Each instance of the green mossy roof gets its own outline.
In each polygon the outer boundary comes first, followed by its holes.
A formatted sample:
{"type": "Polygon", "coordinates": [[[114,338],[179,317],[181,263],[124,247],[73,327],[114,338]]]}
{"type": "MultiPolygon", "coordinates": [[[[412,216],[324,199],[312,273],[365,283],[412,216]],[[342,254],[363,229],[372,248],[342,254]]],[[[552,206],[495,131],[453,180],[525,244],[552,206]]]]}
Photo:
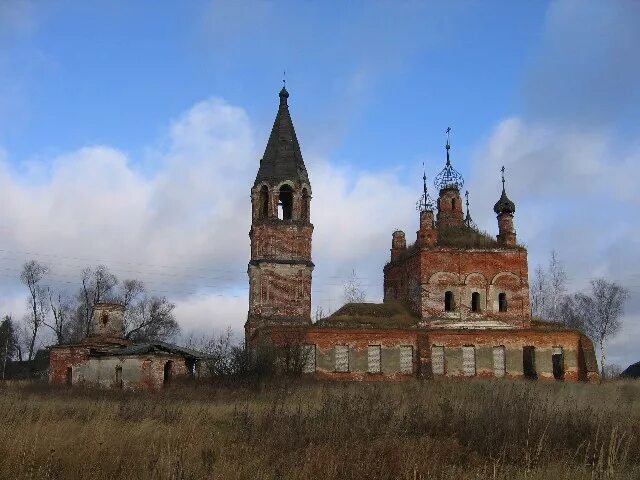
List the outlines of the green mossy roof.
{"type": "Polygon", "coordinates": [[[316,322],[316,326],[325,327],[388,328],[406,328],[416,326],[420,319],[401,304],[396,302],[389,302],[387,303],[350,303],[346,304],[329,316],[316,322]]]}

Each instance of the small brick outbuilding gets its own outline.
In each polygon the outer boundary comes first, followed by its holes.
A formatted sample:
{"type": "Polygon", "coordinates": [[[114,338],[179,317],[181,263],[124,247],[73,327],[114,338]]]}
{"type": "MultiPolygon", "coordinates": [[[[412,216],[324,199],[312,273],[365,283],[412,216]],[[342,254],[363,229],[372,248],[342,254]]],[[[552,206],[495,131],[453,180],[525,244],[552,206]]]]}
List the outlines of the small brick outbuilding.
{"type": "Polygon", "coordinates": [[[198,377],[200,368],[200,362],[204,357],[202,353],[163,342],[135,343],[123,337],[123,325],[124,307],[118,304],[108,303],[95,304],[90,336],[78,343],[51,347],[49,373],[49,383],[55,385],[80,385],[131,390],[158,390],[175,380],[198,377]]]}

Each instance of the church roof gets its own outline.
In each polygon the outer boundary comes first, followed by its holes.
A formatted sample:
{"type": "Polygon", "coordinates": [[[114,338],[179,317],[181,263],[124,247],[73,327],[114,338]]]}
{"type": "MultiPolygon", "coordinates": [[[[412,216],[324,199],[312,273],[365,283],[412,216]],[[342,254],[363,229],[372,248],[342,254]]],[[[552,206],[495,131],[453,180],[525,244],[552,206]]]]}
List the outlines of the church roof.
{"type": "Polygon", "coordinates": [[[396,302],[388,302],[386,303],[348,303],[344,305],[331,315],[316,322],[316,326],[320,327],[355,328],[391,328],[398,327],[411,328],[417,325],[419,318],[400,303],[396,302]]]}
{"type": "Polygon", "coordinates": [[[309,179],[288,107],[287,100],[289,94],[284,86],[279,94],[280,99],[279,108],[272,129],[256,178],[254,187],[263,182],[273,185],[285,180],[290,180],[299,184],[304,183],[309,185],[309,179]]]}

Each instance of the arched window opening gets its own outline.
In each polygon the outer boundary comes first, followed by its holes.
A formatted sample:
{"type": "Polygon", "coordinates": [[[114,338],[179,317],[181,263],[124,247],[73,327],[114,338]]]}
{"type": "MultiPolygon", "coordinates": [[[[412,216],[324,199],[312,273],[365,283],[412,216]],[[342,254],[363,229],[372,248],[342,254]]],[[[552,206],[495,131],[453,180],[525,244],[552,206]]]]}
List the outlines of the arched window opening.
{"type": "Polygon", "coordinates": [[[449,291],[445,291],[445,311],[453,311],[454,303],[454,301],[453,292],[449,291]]]}
{"type": "Polygon", "coordinates": [[[306,188],[302,190],[302,195],[301,216],[301,220],[306,221],[310,220],[309,219],[310,203],[310,198],[306,188]]]}
{"type": "Polygon", "coordinates": [[[170,383],[172,377],[173,371],[173,362],[171,361],[167,361],[164,366],[164,373],[163,382],[165,385],[170,383]]]}
{"type": "Polygon", "coordinates": [[[499,308],[499,312],[507,312],[508,305],[507,304],[507,300],[506,293],[500,293],[498,298],[499,308]]]}
{"type": "Polygon", "coordinates": [[[291,187],[288,185],[283,185],[279,191],[278,216],[279,219],[284,220],[290,220],[292,216],[293,196],[291,187]]]}
{"type": "Polygon", "coordinates": [[[266,218],[268,215],[269,196],[268,187],[265,185],[263,185],[260,190],[259,203],[259,214],[260,218],[266,218]]]}
{"type": "Polygon", "coordinates": [[[456,206],[456,202],[455,198],[452,198],[451,201],[452,210],[455,210],[456,206]]]}
{"type": "Polygon", "coordinates": [[[472,297],[471,308],[472,312],[480,312],[480,295],[477,291],[472,293],[472,297]]]}

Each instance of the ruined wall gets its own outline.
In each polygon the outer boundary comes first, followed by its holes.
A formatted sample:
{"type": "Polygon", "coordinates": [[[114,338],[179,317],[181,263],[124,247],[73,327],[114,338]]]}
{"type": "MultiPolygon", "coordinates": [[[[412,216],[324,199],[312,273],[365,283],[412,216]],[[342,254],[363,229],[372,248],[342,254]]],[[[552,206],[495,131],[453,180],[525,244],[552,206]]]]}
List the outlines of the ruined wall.
{"type": "Polygon", "coordinates": [[[53,385],[69,385],[68,373],[70,368],[71,378],[71,385],[82,385],[103,388],[109,388],[131,390],[156,390],[164,387],[164,370],[167,362],[171,362],[171,380],[190,377],[184,357],[169,355],[111,356],[99,357],[91,357],[87,348],[70,346],[52,349],[49,376],[49,382],[53,385]]]}
{"type": "Polygon", "coordinates": [[[279,224],[272,221],[258,223],[253,225],[250,232],[251,246],[251,259],[255,260],[260,259],[274,260],[272,259],[295,261],[311,261],[311,247],[313,227],[309,224],[299,224],[295,223],[279,224]]]}
{"type": "Polygon", "coordinates": [[[251,337],[257,329],[264,325],[277,324],[311,324],[311,288],[313,265],[311,261],[311,243],[313,226],[307,222],[272,220],[261,221],[253,224],[250,232],[251,246],[251,260],[248,267],[249,283],[249,309],[246,327],[246,336],[251,337]]]}
{"type": "Polygon", "coordinates": [[[565,381],[594,380],[598,378],[596,361],[591,342],[577,331],[569,330],[545,330],[532,328],[503,330],[493,329],[456,330],[452,329],[354,329],[309,328],[305,329],[271,329],[268,334],[273,344],[281,346],[291,345],[293,341],[306,346],[313,356],[308,371],[319,378],[339,380],[385,380],[421,377],[429,378],[438,377],[525,378],[525,347],[534,347],[533,369],[535,373],[533,378],[553,381],[560,380],[565,381]],[[431,355],[434,348],[442,348],[442,372],[434,371],[434,360],[431,355]],[[370,347],[379,347],[380,355],[378,360],[370,356],[370,347]],[[561,370],[554,373],[554,355],[560,359],[561,370]],[[410,365],[408,370],[406,355],[410,355],[410,365]],[[374,366],[380,364],[379,371],[371,366],[373,361],[374,366]],[[465,351],[472,356],[465,359],[465,351]]]}
{"type": "Polygon", "coordinates": [[[422,318],[436,316],[456,319],[479,318],[490,318],[507,319],[511,317],[530,318],[527,251],[523,250],[497,249],[490,250],[474,249],[425,249],[420,252],[422,281],[422,318]],[[444,297],[447,290],[453,291],[454,303],[453,311],[444,312],[444,297]],[[472,313],[471,302],[473,291],[480,294],[480,312],[472,313]],[[500,293],[505,293],[508,307],[507,312],[500,312],[498,298],[500,293]]]}
{"type": "Polygon", "coordinates": [[[292,330],[272,330],[271,339],[275,345],[288,345],[292,339],[296,339],[305,345],[313,346],[314,356],[313,362],[315,375],[319,378],[338,380],[389,380],[415,377],[417,365],[416,344],[416,333],[408,330],[374,330],[316,329],[311,328],[298,331],[302,333],[297,336],[292,336],[292,330]],[[348,347],[347,365],[346,371],[338,371],[336,363],[336,346],[341,347],[348,347]],[[379,371],[371,372],[369,366],[369,346],[380,347],[379,371]],[[401,351],[404,347],[405,354],[410,351],[410,357],[405,357],[404,368],[401,359],[401,351]],[[408,364],[406,358],[410,358],[408,364]]]}
{"type": "Polygon", "coordinates": [[[412,311],[415,315],[421,315],[422,309],[422,303],[421,268],[420,255],[409,255],[404,261],[398,264],[391,264],[386,267],[384,271],[384,302],[397,301],[402,303],[412,311]]]}
{"type": "MultiPolygon", "coordinates": [[[[495,369],[493,348],[504,347],[505,373],[506,378],[524,378],[523,349],[530,346],[535,348],[534,366],[537,378],[543,380],[554,380],[553,362],[552,355],[560,349],[562,349],[564,377],[564,381],[593,380],[594,376],[589,376],[584,364],[580,361],[580,356],[585,354],[583,346],[583,337],[579,332],[566,330],[539,330],[535,329],[495,330],[477,330],[469,331],[434,329],[427,334],[427,343],[431,346],[443,346],[445,354],[444,371],[446,376],[465,376],[462,354],[462,347],[469,346],[475,347],[476,375],[480,377],[495,377],[495,369]]],[[[432,360],[428,354],[425,358],[424,371],[432,371],[432,360]]],[[[595,364],[595,356],[587,351],[586,356],[591,364],[595,364]]]]}
{"type": "Polygon", "coordinates": [[[410,306],[419,306],[419,313],[425,320],[433,317],[446,318],[457,321],[467,321],[487,319],[498,319],[517,326],[530,318],[527,251],[518,249],[457,249],[440,247],[419,249],[401,261],[390,264],[384,269],[384,283],[385,301],[394,300],[407,301],[410,306]],[[451,311],[446,311],[444,298],[447,291],[453,292],[453,306],[451,311]],[[507,312],[499,312],[499,293],[506,293],[507,312]],[[475,291],[479,294],[479,311],[472,312],[472,296],[475,291]]]}

